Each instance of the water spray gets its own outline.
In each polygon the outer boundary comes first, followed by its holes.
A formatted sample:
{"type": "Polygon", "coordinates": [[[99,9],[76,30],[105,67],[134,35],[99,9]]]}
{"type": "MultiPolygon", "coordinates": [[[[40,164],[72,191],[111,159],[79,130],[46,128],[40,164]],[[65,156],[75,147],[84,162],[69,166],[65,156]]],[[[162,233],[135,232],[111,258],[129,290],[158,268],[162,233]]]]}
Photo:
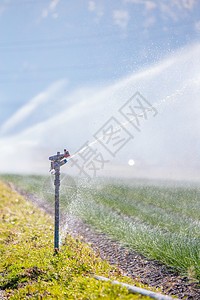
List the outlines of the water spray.
{"type": "MultiPolygon", "coordinates": [[[[185,84],[182,88],[178,89],[173,93],[172,94],[167,96],[159,101],[153,104],[153,107],[156,108],[162,105],[173,98],[174,97],[183,94],[186,89],[191,86],[194,81],[189,81],[189,82],[185,84]]],[[[128,121],[125,121],[119,125],[118,124],[115,128],[114,126],[114,130],[117,130],[123,127],[127,127],[130,123],[131,122],[135,120],[139,117],[143,117],[149,110],[149,108],[147,108],[141,113],[137,114],[132,118],[128,121]]],[[[106,134],[105,132],[105,134],[96,139],[92,141],[86,146],[81,149],[70,157],[69,160],[74,158],[75,157],[79,154],[83,152],[100,141],[103,140],[106,134]]],[[[195,84],[199,84],[200,77],[199,76],[195,82],[195,84]]]]}
{"type": "Polygon", "coordinates": [[[51,156],[50,155],[49,159],[51,162],[51,166],[50,171],[55,171],[54,176],[55,174],[54,186],[55,184],[55,226],[54,241],[54,245],[55,253],[57,253],[59,249],[59,197],[60,177],[60,167],[66,163],[67,163],[67,159],[66,158],[70,156],[69,152],[64,149],[64,153],[62,154],[59,153],[61,152],[57,152],[57,155],[51,156]]]}
{"type": "MultiPolygon", "coordinates": [[[[55,249],[59,249],[59,197],[60,175],[60,166],[64,165],[67,161],[66,159],[62,160],[63,158],[68,157],[70,156],[68,150],[67,152],[65,148],[64,153],[65,154],[61,154],[58,151],[56,155],[49,157],[49,160],[51,160],[51,167],[50,171],[55,169],[55,180],[54,182],[55,186],[55,249]]],[[[184,92],[193,82],[189,81],[189,83],[187,83],[180,89],[178,89],[173,93],[160,100],[160,101],[154,104],[154,107],[158,107],[162,105],[166,102],[170,100],[175,96],[183,94],[184,92]]],[[[104,138],[105,134],[91,142],[86,146],[81,149],[77,152],[72,155],[68,160],[69,160],[75,157],[80,153],[81,153],[86,150],[90,147],[97,143],[104,138]]],[[[126,121],[122,123],[114,128],[116,130],[120,129],[122,126],[126,127],[130,122],[135,120],[138,117],[143,117],[145,113],[149,111],[149,107],[141,113],[136,115],[128,121],[126,121]]],[[[198,78],[195,83],[196,84],[200,83],[199,82],[200,78],[198,76],[198,78]]]]}

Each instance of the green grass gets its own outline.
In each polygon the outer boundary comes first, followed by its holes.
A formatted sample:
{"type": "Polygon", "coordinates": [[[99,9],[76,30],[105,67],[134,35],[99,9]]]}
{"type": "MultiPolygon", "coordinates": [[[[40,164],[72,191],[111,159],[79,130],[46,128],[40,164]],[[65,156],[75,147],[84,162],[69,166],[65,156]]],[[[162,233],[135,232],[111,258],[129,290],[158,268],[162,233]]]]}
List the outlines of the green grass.
{"type": "Polygon", "coordinates": [[[141,285],[122,275],[118,268],[112,267],[105,261],[103,261],[92,251],[90,247],[79,239],[74,240],[70,235],[67,235],[61,248],[58,254],[53,255],[53,225],[52,218],[39,210],[21,196],[11,191],[8,186],[0,182],[0,277],[0,289],[4,291],[4,296],[7,299],[103,299],[149,299],[149,297],[129,294],[126,288],[124,288],[95,280],[92,276],[94,274],[101,275],[113,279],[140,286],[141,285]]]}
{"type": "MultiPolygon", "coordinates": [[[[70,212],[76,215],[98,230],[107,234],[126,245],[150,258],[156,259],[177,270],[181,273],[193,279],[200,280],[200,189],[200,185],[194,184],[171,182],[139,181],[140,180],[121,183],[116,181],[101,180],[88,184],[83,181],[76,181],[77,193],[72,192],[73,198],[69,197],[71,190],[62,188],[62,206],[70,212]]],[[[23,188],[33,192],[37,192],[43,190],[43,197],[52,201],[53,197],[53,189],[51,193],[49,188],[47,192],[42,188],[45,178],[32,176],[27,177],[6,175],[4,178],[12,181],[23,188]]]]}

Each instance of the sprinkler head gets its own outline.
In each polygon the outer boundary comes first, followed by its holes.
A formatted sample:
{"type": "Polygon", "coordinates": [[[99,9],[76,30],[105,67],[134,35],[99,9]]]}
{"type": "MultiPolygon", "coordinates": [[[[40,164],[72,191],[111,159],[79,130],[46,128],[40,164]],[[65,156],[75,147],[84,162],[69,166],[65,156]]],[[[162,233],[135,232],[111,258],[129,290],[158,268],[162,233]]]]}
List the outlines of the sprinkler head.
{"type": "Polygon", "coordinates": [[[65,148],[64,150],[64,153],[62,154],[59,152],[57,152],[57,155],[50,156],[49,159],[51,162],[51,166],[50,171],[51,171],[57,167],[55,166],[59,166],[59,167],[63,165],[67,162],[67,160],[63,158],[66,158],[70,156],[69,151],[68,152],[65,148]]]}
{"type": "Polygon", "coordinates": [[[64,150],[64,153],[62,154],[59,153],[61,152],[57,152],[57,155],[54,155],[49,157],[49,160],[54,161],[60,161],[65,157],[69,157],[70,155],[68,150],[67,152],[65,148],[64,150]]]}

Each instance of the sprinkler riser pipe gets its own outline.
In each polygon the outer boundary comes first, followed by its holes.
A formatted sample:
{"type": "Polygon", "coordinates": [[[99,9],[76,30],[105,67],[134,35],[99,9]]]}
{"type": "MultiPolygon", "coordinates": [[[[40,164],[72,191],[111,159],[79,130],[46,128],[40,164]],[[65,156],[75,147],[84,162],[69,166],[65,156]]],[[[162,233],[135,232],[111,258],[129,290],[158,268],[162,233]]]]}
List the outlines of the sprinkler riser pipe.
{"type": "Polygon", "coordinates": [[[56,162],[55,171],[55,179],[54,183],[55,187],[55,230],[54,243],[54,247],[55,249],[59,249],[59,196],[60,178],[60,168],[58,164],[56,162]]]}
{"type": "Polygon", "coordinates": [[[68,157],[70,156],[69,152],[64,149],[64,154],[60,154],[60,152],[57,152],[57,155],[50,156],[49,159],[51,162],[51,166],[50,171],[55,170],[55,174],[54,172],[55,178],[54,182],[55,188],[55,223],[54,242],[54,246],[55,252],[56,254],[59,249],[59,197],[60,179],[60,167],[66,163],[67,163],[67,159],[63,159],[64,157],[68,157]]]}

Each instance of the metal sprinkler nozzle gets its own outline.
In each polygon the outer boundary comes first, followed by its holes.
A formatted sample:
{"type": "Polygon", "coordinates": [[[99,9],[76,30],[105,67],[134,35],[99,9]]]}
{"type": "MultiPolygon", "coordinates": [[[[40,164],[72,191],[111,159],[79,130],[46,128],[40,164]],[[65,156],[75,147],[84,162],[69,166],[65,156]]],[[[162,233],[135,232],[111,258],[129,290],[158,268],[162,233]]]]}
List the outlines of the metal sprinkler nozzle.
{"type": "Polygon", "coordinates": [[[52,169],[56,170],[56,166],[58,165],[59,167],[63,165],[67,162],[67,159],[61,160],[64,158],[66,158],[70,156],[69,151],[66,151],[66,149],[64,149],[64,153],[62,154],[59,153],[61,152],[57,152],[57,155],[50,156],[49,159],[50,161],[51,159],[51,164],[50,171],[54,170],[52,169]]]}
{"type": "Polygon", "coordinates": [[[49,159],[51,162],[51,166],[50,171],[55,170],[55,174],[54,172],[55,178],[54,182],[55,188],[55,224],[54,249],[55,253],[57,253],[59,249],[59,196],[60,178],[60,167],[66,163],[67,163],[67,159],[66,158],[70,156],[69,151],[66,151],[66,149],[64,149],[64,153],[62,154],[59,153],[61,152],[57,152],[57,155],[50,156],[49,159]]]}

